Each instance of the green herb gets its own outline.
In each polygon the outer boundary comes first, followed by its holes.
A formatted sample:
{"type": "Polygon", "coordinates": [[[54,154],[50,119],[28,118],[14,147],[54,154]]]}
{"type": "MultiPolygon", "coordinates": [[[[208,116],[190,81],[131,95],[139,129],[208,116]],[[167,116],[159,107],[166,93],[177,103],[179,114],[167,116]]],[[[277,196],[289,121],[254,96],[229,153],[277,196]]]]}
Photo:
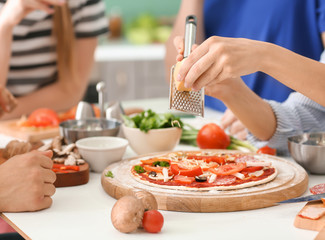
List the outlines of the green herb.
{"type": "Polygon", "coordinates": [[[135,168],[134,169],[138,174],[143,173],[145,172],[144,168],[142,166],[138,165],[137,165],[133,167],[135,168]]]}
{"type": "Polygon", "coordinates": [[[128,117],[130,116],[123,115],[124,122],[127,127],[138,128],[142,131],[147,132],[152,129],[159,129],[164,128],[177,127],[182,128],[183,124],[179,117],[177,117],[174,115],[170,113],[159,114],[154,112],[150,109],[142,112],[133,117],[128,117]]]}
{"type": "Polygon", "coordinates": [[[166,161],[156,161],[151,165],[155,166],[168,167],[171,165],[166,161]]]}
{"type": "Polygon", "coordinates": [[[109,171],[104,175],[107,177],[114,178],[114,176],[112,172],[110,171],[109,171]]]}

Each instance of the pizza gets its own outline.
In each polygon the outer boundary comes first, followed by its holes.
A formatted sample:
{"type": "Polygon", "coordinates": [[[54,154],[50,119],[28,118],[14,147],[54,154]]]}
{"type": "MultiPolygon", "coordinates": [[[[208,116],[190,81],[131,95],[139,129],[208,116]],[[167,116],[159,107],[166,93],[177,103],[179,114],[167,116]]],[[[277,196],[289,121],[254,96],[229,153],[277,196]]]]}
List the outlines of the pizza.
{"type": "Polygon", "coordinates": [[[230,190],[246,188],[266,183],[272,181],[277,176],[277,169],[273,166],[271,161],[267,161],[263,159],[262,155],[255,155],[244,153],[235,152],[197,151],[182,151],[178,152],[173,152],[151,157],[137,159],[130,169],[130,173],[134,179],[142,183],[153,186],[170,189],[178,189],[195,191],[218,190],[230,190]]]}

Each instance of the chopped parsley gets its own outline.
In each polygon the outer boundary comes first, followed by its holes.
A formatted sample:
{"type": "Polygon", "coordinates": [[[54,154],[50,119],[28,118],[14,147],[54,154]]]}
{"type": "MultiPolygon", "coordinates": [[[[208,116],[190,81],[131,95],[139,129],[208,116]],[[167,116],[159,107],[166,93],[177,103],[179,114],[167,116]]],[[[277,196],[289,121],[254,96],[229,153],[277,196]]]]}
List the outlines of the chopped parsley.
{"type": "Polygon", "coordinates": [[[114,178],[114,176],[112,172],[110,171],[109,171],[104,175],[107,177],[114,178]]]}
{"type": "Polygon", "coordinates": [[[143,173],[145,172],[144,168],[142,166],[138,165],[137,165],[133,167],[135,168],[134,169],[138,174],[143,173]]]}

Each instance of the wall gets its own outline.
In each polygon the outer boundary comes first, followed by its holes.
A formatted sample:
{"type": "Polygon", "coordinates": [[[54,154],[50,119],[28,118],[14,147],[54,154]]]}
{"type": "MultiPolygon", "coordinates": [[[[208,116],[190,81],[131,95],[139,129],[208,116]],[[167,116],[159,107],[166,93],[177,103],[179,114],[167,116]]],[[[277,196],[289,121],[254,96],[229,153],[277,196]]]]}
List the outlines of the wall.
{"type": "Polygon", "coordinates": [[[178,10],[181,0],[105,0],[107,15],[113,7],[118,7],[121,11],[124,22],[126,23],[137,17],[141,13],[150,13],[157,17],[166,16],[173,16],[177,14],[178,10]]]}

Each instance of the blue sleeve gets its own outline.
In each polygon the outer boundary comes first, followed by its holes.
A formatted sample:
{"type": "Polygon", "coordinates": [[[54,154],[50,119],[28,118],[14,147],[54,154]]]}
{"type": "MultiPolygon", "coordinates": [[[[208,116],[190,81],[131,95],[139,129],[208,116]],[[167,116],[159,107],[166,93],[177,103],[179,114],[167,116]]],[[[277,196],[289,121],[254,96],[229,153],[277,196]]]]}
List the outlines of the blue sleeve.
{"type": "Polygon", "coordinates": [[[317,4],[318,8],[317,6],[318,23],[319,31],[321,32],[325,32],[325,0],[317,0],[317,4]]]}
{"type": "Polygon", "coordinates": [[[261,147],[261,144],[276,148],[279,154],[288,154],[287,141],[288,137],[300,134],[304,132],[325,131],[325,107],[318,104],[310,99],[299,93],[295,92],[295,93],[290,94],[289,98],[283,103],[281,103],[274,101],[268,101],[268,102],[272,108],[277,120],[277,126],[276,131],[269,141],[265,142],[260,142],[257,138],[250,134],[248,140],[258,147],[261,147]]]}

